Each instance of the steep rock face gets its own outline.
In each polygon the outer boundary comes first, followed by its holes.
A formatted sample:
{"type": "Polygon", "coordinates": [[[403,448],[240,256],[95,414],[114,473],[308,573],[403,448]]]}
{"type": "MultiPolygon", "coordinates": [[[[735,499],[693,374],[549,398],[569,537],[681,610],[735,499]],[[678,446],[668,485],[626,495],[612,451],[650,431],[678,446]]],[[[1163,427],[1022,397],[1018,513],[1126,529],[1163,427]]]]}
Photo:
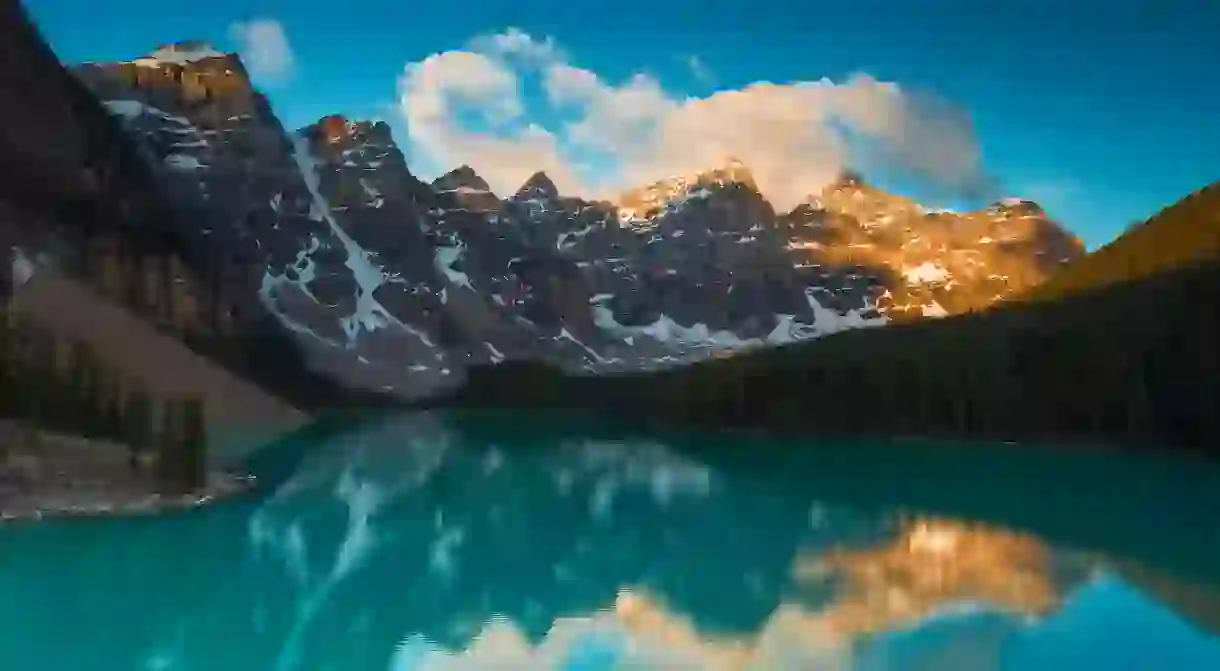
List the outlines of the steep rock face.
{"type": "Polygon", "coordinates": [[[614,314],[603,317],[623,325],[664,322],[676,336],[692,330],[709,333],[709,339],[730,342],[749,338],[781,343],[847,328],[883,323],[868,294],[862,291],[851,301],[849,288],[834,285],[835,277],[805,277],[787,258],[784,237],[773,208],[758,191],[748,168],[733,160],[724,166],[695,175],[662,181],[622,195],[617,217],[621,227],[632,232],[640,249],[628,293],[606,288],[616,296],[605,306],[614,314]]]}
{"type": "Polygon", "coordinates": [[[559,196],[558,189],[551,179],[542,171],[532,174],[514,195],[512,200],[519,202],[539,201],[544,203],[557,200],[559,196]]]}
{"type": "Polygon", "coordinates": [[[380,212],[388,199],[410,202],[410,184],[378,181],[376,166],[409,174],[384,125],[356,125],[334,116],[301,134],[288,134],[270,110],[264,97],[253,90],[239,59],[198,44],[164,46],[151,55],[128,63],[81,65],[76,71],[139,143],[174,199],[197,216],[184,219],[184,233],[195,245],[220,249],[230,260],[228,278],[243,295],[255,297],[297,338],[312,370],[327,374],[350,387],[410,395],[438,384],[449,374],[444,354],[423,329],[394,317],[375,296],[391,277],[358,240],[411,249],[410,241],[386,235],[387,217],[380,212]],[[333,191],[333,202],[321,193],[324,187],[333,191]]]}
{"type": "Polygon", "coordinates": [[[347,231],[376,270],[369,282],[372,297],[388,315],[427,342],[436,358],[396,356],[388,365],[406,368],[413,386],[445,383],[462,363],[490,361],[505,356],[505,350],[518,354],[522,344],[515,329],[487,298],[482,281],[477,287],[473,279],[495,273],[499,239],[485,237],[484,209],[469,207],[472,190],[494,198],[473,171],[456,171],[440,181],[440,189],[420,182],[410,172],[384,123],[346,122],[338,127],[331,117],[298,133],[306,144],[301,151],[312,158],[318,178],[317,191],[340,230],[347,231]],[[469,270],[490,263],[492,271],[472,274],[469,270]]]}
{"type": "MultiPolygon", "coordinates": [[[[547,358],[569,366],[600,362],[605,349],[589,316],[589,289],[577,265],[559,253],[554,242],[570,222],[579,201],[558,198],[545,176],[537,176],[514,197],[497,203],[494,209],[468,209],[457,192],[439,189],[427,212],[438,243],[438,262],[448,277],[457,281],[462,293],[450,295],[462,299],[467,306],[479,305],[483,314],[479,321],[495,326],[494,334],[471,332],[476,346],[480,340],[495,360],[523,356],[547,358]]],[[[484,183],[471,170],[470,179],[477,184],[484,183]]],[[[469,306],[463,311],[472,314],[469,306]]]]}
{"type": "Polygon", "coordinates": [[[0,237],[5,257],[21,261],[21,266],[53,266],[73,280],[85,280],[99,290],[102,297],[217,363],[305,408],[339,401],[336,390],[324,380],[308,375],[292,342],[250,292],[224,280],[229,269],[218,245],[198,244],[200,233],[188,224],[192,213],[178,206],[147,156],[84,85],[61,65],[17,3],[4,3],[0,11],[0,85],[8,102],[0,112],[0,164],[6,168],[0,191],[0,237]]]}
{"type": "Polygon", "coordinates": [[[892,319],[903,320],[921,316],[936,316],[978,309],[1006,295],[1044,281],[1062,265],[1074,261],[1085,253],[1082,242],[1049,218],[1036,203],[1010,198],[978,211],[962,213],[928,210],[908,199],[890,195],[866,184],[859,175],[852,175],[832,184],[780,219],[793,261],[819,274],[827,267],[857,267],[865,269],[884,288],[879,298],[879,309],[892,319]]]}
{"type": "Polygon", "coordinates": [[[500,207],[501,201],[490,189],[489,185],[469,166],[463,165],[451,171],[433,181],[432,188],[439,194],[449,194],[462,206],[468,209],[478,211],[494,211],[500,207]]]}

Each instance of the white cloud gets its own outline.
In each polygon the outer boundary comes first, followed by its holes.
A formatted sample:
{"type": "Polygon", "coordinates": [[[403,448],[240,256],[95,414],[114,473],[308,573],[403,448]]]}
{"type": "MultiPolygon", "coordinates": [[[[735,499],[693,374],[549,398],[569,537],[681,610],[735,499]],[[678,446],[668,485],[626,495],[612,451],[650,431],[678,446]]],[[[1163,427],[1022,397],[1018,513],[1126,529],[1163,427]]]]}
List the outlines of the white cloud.
{"type": "Polygon", "coordinates": [[[561,53],[551,38],[539,40],[515,27],[510,27],[503,33],[481,36],[471,41],[471,48],[475,50],[519,59],[535,66],[551,62],[562,57],[561,53]]]}
{"type": "Polygon", "coordinates": [[[275,19],[255,19],[250,21],[233,23],[229,28],[230,38],[238,43],[238,51],[251,77],[266,85],[271,85],[284,82],[291,78],[295,69],[295,58],[282,24],[275,19]]]}
{"type": "Polygon", "coordinates": [[[408,121],[413,154],[426,158],[437,173],[464,162],[474,166],[498,192],[511,192],[532,172],[544,168],[565,194],[604,197],[641,183],[720,165],[729,155],[741,159],[753,172],[761,190],[777,208],[787,209],[834,178],[842,168],[877,160],[942,187],[964,188],[981,181],[980,157],[969,119],[959,112],[863,74],[838,82],[825,79],[784,83],[759,82],[701,97],[680,97],[665,91],[655,78],[641,73],[617,84],[568,62],[551,40],[538,40],[516,29],[471,41],[467,49],[445,52],[408,65],[400,83],[401,104],[408,121]],[[525,96],[523,88],[537,77],[544,96],[525,96]],[[458,110],[473,113],[482,123],[464,123],[458,110]],[[600,174],[589,176],[590,157],[598,157],[600,174]]]}
{"type": "Polygon", "coordinates": [[[561,105],[585,102],[599,91],[601,87],[600,81],[596,74],[584,69],[575,67],[565,63],[555,63],[546,68],[544,87],[551,102],[556,105],[561,105]]]}
{"type": "Polygon", "coordinates": [[[560,188],[573,191],[579,187],[560,154],[556,138],[544,128],[520,121],[524,111],[518,76],[506,63],[490,55],[469,51],[450,51],[430,56],[422,61],[408,65],[400,81],[401,108],[405,115],[412,154],[425,160],[433,172],[442,172],[463,163],[471,163],[497,192],[511,193],[536,170],[546,170],[560,188]],[[501,132],[468,129],[458,121],[460,109],[474,109],[501,132]]]}

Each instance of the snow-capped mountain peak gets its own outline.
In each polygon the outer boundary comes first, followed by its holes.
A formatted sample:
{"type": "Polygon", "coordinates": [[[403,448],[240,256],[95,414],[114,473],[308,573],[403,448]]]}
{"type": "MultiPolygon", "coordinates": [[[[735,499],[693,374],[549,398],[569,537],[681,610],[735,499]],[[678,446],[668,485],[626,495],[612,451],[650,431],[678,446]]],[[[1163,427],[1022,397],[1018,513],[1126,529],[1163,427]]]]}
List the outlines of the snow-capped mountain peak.
{"type": "Polygon", "coordinates": [[[231,58],[236,56],[222,52],[216,49],[209,43],[198,40],[186,40],[160,46],[149,55],[131,61],[135,64],[144,67],[160,67],[168,64],[181,65],[214,58],[231,58]]]}

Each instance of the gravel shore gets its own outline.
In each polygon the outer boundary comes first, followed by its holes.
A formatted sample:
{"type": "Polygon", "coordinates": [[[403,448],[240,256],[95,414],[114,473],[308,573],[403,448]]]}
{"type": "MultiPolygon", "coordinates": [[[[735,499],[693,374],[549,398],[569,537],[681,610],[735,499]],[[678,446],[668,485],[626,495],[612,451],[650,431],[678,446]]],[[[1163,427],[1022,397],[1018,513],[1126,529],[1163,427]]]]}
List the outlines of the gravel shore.
{"type": "Polygon", "coordinates": [[[216,471],[208,472],[207,484],[202,490],[186,495],[168,495],[161,492],[151,469],[133,469],[126,446],[111,442],[44,433],[33,434],[16,423],[0,422],[0,522],[51,517],[142,514],[201,505],[248,490],[254,485],[254,478],[245,475],[216,471]]]}

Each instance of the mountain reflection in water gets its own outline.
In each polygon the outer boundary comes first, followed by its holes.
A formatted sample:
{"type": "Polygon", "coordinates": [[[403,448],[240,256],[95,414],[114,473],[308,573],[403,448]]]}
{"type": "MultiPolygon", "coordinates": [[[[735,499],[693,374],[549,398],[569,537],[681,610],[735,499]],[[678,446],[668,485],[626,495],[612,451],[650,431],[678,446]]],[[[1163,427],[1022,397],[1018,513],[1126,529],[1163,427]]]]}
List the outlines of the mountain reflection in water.
{"type": "Polygon", "coordinates": [[[959,450],[920,444],[786,444],[709,435],[629,435],[573,417],[529,414],[416,414],[364,427],[257,462],[271,490],[259,498],[158,518],[68,521],[0,528],[0,668],[306,671],[317,669],[854,669],[1220,669],[1214,576],[1200,568],[1220,565],[1215,523],[1183,533],[1173,525],[1207,520],[1196,512],[1220,495],[1220,476],[1211,468],[1184,460],[1127,463],[1125,455],[1102,453],[1045,461],[1041,451],[1019,456],[995,445],[959,450]],[[1004,500],[1025,490],[1022,507],[1004,500]],[[1125,491],[1123,501],[1095,500],[1125,491]],[[1029,464],[1055,464],[1051,474],[1029,464]]]}

